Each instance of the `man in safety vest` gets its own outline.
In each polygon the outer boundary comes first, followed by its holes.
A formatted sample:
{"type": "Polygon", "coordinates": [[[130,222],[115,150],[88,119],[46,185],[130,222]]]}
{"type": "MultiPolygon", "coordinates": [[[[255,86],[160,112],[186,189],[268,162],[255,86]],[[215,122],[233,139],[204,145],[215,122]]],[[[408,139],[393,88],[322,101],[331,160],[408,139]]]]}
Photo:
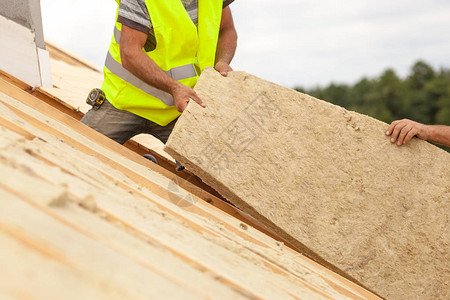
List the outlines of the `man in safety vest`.
{"type": "Polygon", "coordinates": [[[229,6],[234,0],[116,0],[118,7],[114,32],[105,63],[104,70],[104,80],[101,89],[105,94],[107,100],[98,108],[89,110],[81,121],[87,125],[122,144],[135,135],[142,133],[152,134],[165,144],[180,113],[184,110],[191,99],[204,107],[203,102],[192,89],[203,69],[208,66],[212,66],[225,77],[232,69],[229,65],[236,51],[237,36],[229,6]]]}

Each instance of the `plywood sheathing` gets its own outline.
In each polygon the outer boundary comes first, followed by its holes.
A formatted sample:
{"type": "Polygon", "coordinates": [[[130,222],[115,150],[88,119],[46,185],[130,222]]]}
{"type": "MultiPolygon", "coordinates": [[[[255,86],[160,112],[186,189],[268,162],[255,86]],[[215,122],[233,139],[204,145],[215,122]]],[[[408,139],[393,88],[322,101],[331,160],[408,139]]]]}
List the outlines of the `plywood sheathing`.
{"type": "Polygon", "coordinates": [[[210,68],[203,73],[195,89],[206,105],[205,109],[191,102],[178,122],[167,144],[167,151],[229,200],[263,222],[310,256],[389,299],[448,299],[450,275],[449,234],[448,214],[450,210],[450,154],[426,142],[415,139],[401,148],[391,144],[384,133],[388,125],[376,120],[260,79],[244,72],[232,72],[226,79],[210,68]]]}
{"type": "Polygon", "coordinates": [[[267,236],[214,208],[185,191],[174,182],[142,165],[89,139],[64,123],[65,117],[54,112],[54,118],[40,112],[45,105],[30,108],[30,95],[10,92],[28,104],[0,93],[0,172],[3,179],[0,185],[0,197],[8,201],[1,201],[0,218],[0,237],[3,246],[0,259],[9,271],[6,278],[1,278],[0,295],[16,297],[30,295],[46,298],[74,298],[67,285],[78,287],[84,299],[137,298],[161,297],[168,298],[267,298],[362,299],[370,297],[369,293],[291,250],[267,236]]]}

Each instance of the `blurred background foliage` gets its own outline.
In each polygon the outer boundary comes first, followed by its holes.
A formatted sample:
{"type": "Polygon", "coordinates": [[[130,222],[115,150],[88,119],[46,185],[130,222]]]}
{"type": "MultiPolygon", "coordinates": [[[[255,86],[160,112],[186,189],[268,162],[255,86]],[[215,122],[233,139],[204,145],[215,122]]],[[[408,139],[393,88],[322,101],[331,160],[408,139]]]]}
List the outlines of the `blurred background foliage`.
{"type": "Polygon", "coordinates": [[[433,124],[450,125],[450,70],[445,68],[434,70],[430,65],[423,61],[417,61],[412,67],[406,78],[400,78],[393,69],[386,69],[378,78],[363,78],[353,85],[339,84],[332,83],[325,87],[317,87],[310,89],[306,89],[296,86],[296,90],[343,107],[350,110],[365,114],[390,124],[394,120],[406,118],[426,124],[433,124]]]}

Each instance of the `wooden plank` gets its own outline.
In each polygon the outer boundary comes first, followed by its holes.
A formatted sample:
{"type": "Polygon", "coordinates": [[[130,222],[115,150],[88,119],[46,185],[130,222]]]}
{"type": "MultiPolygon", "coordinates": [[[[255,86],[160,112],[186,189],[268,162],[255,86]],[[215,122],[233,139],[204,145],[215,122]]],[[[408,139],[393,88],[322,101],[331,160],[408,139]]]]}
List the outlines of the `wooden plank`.
{"type": "MultiPolygon", "coordinates": [[[[39,253],[45,253],[46,257],[66,265],[83,274],[91,285],[99,286],[103,285],[108,293],[115,294],[117,299],[145,299],[158,297],[174,299],[178,297],[198,299],[199,297],[168,280],[154,273],[127,257],[91,239],[84,236],[52,219],[47,215],[23,202],[8,198],[10,201],[0,201],[0,231],[14,238],[39,253]]],[[[35,268],[40,269],[38,264],[35,268]]],[[[4,276],[9,274],[0,273],[4,276]]]]}
{"type": "Polygon", "coordinates": [[[29,132],[18,125],[6,119],[2,116],[0,114],[0,126],[12,131],[24,137],[25,139],[30,140],[34,139],[37,136],[35,136],[29,132]]]}
{"type": "Polygon", "coordinates": [[[37,250],[24,241],[13,235],[6,233],[0,229],[0,243],[2,247],[0,254],[0,264],[2,267],[2,271],[0,275],[0,299],[65,299],[69,300],[88,299],[121,299],[119,295],[124,296],[131,296],[123,293],[117,294],[113,291],[119,288],[109,290],[100,288],[88,280],[86,274],[48,256],[37,250]]]}
{"type": "Polygon", "coordinates": [[[187,263],[168,252],[159,245],[154,245],[134,236],[117,226],[73,204],[69,203],[69,205],[63,209],[54,210],[67,223],[86,235],[132,258],[137,262],[181,286],[186,289],[192,291],[205,298],[209,298],[212,295],[219,295],[224,299],[238,299],[242,298],[242,291],[240,294],[234,289],[219,281],[217,281],[214,274],[210,272],[204,272],[193,267],[190,262],[187,263]]]}

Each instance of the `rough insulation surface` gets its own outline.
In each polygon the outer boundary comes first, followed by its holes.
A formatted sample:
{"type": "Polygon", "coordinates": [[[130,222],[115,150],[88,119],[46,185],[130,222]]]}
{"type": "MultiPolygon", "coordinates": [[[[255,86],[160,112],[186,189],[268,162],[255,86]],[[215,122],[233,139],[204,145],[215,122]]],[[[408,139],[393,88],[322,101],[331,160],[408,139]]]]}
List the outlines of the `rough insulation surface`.
{"type": "Polygon", "coordinates": [[[231,72],[226,79],[210,68],[203,73],[195,89],[207,106],[203,108],[192,102],[180,118],[167,144],[166,151],[239,207],[270,226],[307,254],[388,299],[446,299],[450,298],[449,235],[448,214],[450,210],[450,154],[426,142],[415,139],[401,148],[391,144],[385,134],[387,124],[266,81],[243,72],[231,72]]]}

